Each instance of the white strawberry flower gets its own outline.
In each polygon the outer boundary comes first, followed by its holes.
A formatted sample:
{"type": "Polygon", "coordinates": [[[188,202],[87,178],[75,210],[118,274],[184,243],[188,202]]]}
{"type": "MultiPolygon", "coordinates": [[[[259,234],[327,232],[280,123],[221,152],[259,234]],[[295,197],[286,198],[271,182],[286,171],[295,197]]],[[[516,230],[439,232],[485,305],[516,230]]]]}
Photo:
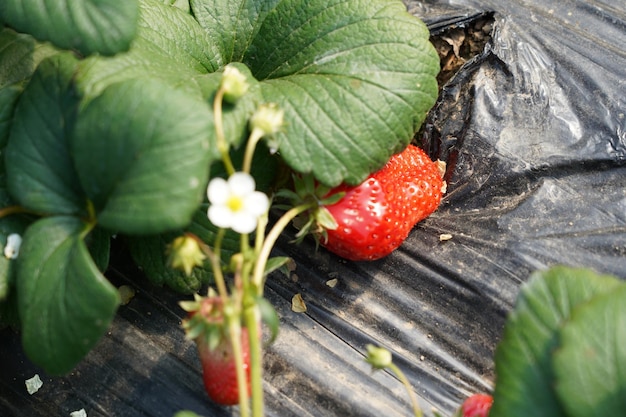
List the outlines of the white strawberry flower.
{"type": "Polygon", "coordinates": [[[255,190],[256,185],[253,177],[246,172],[236,172],[226,180],[222,178],[215,178],[211,180],[207,189],[207,194],[210,204],[207,215],[210,221],[216,226],[222,228],[230,228],[241,234],[251,233],[256,229],[259,217],[267,212],[269,208],[269,200],[266,194],[255,190]]]}

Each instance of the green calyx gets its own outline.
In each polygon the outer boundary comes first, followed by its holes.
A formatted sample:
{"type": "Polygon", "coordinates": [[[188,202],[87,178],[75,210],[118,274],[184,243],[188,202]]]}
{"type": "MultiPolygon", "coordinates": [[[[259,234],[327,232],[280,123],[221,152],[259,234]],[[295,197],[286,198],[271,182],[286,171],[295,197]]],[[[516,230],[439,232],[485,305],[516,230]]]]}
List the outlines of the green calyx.
{"type": "MultiPolygon", "coordinates": [[[[332,188],[319,183],[310,175],[298,174],[294,174],[292,178],[292,185],[293,189],[282,189],[275,194],[277,199],[285,199],[290,203],[284,207],[294,207],[303,206],[309,208],[294,220],[294,226],[299,230],[294,241],[299,242],[306,236],[310,234],[314,236],[317,241],[326,239],[327,234],[327,230],[333,230],[338,227],[337,223],[326,207],[336,203],[341,200],[345,194],[344,192],[332,192],[332,188]]],[[[279,208],[283,206],[278,205],[279,208]]]]}
{"type": "Polygon", "coordinates": [[[194,293],[194,301],[183,301],[178,304],[190,315],[182,322],[182,326],[185,331],[187,339],[196,341],[200,345],[206,346],[211,350],[215,349],[228,333],[226,316],[229,309],[232,313],[233,308],[228,308],[224,303],[221,297],[217,296],[214,290],[210,289],[206,298],[194,293]]]}

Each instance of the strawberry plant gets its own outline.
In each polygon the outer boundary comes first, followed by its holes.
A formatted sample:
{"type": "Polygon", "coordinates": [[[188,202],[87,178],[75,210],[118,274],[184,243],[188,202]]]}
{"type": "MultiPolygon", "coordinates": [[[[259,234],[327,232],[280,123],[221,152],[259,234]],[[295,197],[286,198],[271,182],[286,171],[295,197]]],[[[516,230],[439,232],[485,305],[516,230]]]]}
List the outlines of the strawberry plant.
{"type": "MultiPolygon", "coordinates": [[[[400,0],[339,1],[303,0],[114,0],[107,2],[57,0],[43,3],[32,0],[5,0],[0,5],[0,127],[0,239],[5,255],[0,261],[0,320],[20,326],[24,349],[30,359],[51,374],[68,373],[106,332],[121,300],[116,288],[105,277],[112,237],[123,240],[149,279],[189,295],[212,283],[224,309],[219,329],[223,340],[230,341],[238,370],[242,362],[241,333],[250,333],[251,389],[255,414],[262,413],[258,323],[263,317],[274,333],[276,321],[262,295],[265,276],[285,261],[269,257],[275,241],[292,219],[313,207],[310,203],[288,208],[265,237],[270,198],[266,197],[279,173],[286,169],[330,188],[342,183],[356,185],[406,146],[436,99],[439,62],[424,24],[408,13],[400,0]]],[[[239,389],[239,401],[245,414],[247,389],[239,389]]],[[[247,385],[238,371],[238,387],[247,385]]]]}
{"type": "MultiPolygon", "coordinates": [[[[406,147],[436,98],[439,63],[423,23],[407,13],[400,0],[173,0],[48,1],[4,0],[0,5],[0,187],[0,321],[20,327],[24,349],[30,359],[51,374],[68,373],[104,335],[121,301],[117,290],[105,277],[112,238],[122,239],[148,279],[196,297],[181,304],[190,314],[183,324],[188,337],[198,345],[208,394],[222,404],[239,403],[241,415],[263,415],[261,321],[275,338],[279,319],[263,296],[265,278],[287,260],[270,256],[280,233],[295,219],[307,214],[300,237],[311,231],[329,239],[321,241],[331,250],[338,237],[332,229],[347,222],[332,213],[361,183],[406,147]],[[284,171],[290,171],[296,188],[273,193],[284,171]],[[285,209],[267,232],[270,206],[285,209]],[[229,374],[228,384],[214,378],[229,374]],[[197,295],[210,285],[207,296],[197,295]]],[[[619,415],[625,406],[624,333],[625,284],[613,278],[559,268],[538,274],[524,286],[496,354],[497,379],[490,416],[558,416],[619,415]]],[[[436,166],[423,155],[418,157],[427,168],[431,198],[419,216],[408,218],[403,205],[395,232],[402,236],[437,205],[442,185],[436,166]]],[[[408,386],[400,371],[380,350],[370,362],[376,367],[390,369],[408,386]]],[[[401,240],[363,256],[340,255],[360,260],[386,256],[401,240]]],[[[422,413],[412,394],[415,415],[422,413]]]]}

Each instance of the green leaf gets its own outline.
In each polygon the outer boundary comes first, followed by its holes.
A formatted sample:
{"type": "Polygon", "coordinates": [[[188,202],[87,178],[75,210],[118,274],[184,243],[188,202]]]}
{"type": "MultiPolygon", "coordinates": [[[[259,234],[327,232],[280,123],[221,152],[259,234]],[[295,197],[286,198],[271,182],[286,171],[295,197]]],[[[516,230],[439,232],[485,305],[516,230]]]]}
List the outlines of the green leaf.
{"type": "Polygon", "coordinates": [[[52,214],[85,214],[86,200],[80,186],[68,148],[67,135],[72,126],[78,99],[71,91],[71,81],[77,60],[69,54],[58,54],[47,59],[41,63],[20,97],[16,108],[6,149],[6,165],[8,190],[19,203],[30,210],[52,214]]]}
{"type": "Polygon", "coordinates": [[[110,55],[127,50],[136,33],[138,10],[137,0],[61,0],[47,1],[43,3],[39,0],[3,0],[0,4],[0,19],[17,31],[28,33],[42,41],[49,41],[60,48],[69,49],[75,49],[86,55],[97,53],[104,55],[110,55]]]}
{"type": "MultiPolygon", "coordinates": [[[[20,85],[12,85],[0,88],[0,149],[4,148],[7,143],[14,112],[18,99],[23,89],[20,85]]],[[[2,168],[2,172],[4,172],[4,159],[2,158],[0,165],[2,168]]]]}
{"type": "Polygon", "coordinates": [[[273,272],[280,269],[285,265],[288,264],[291,259],[290,257],[273,257],[268,259],[265,269],[265,275],[268,275],[273,272]]]}
{"type": "Polygon", "coordinates": [[[151,79],[134,79],[111,85],[80,112],[73,134],[70,140],[76,167],[83,188],[95,207],[100,225],[111,230],[131,234],[155,234],[186,226],[202,200],[208,179],[209,162],[218,157],[215,144],[210,143],[212,128],[212,113],[204,101],[159,81],[151,79]]]}
{"type": "Polygon", "coordinates": [[[46,218],[38,221],[28,228],[24,236],[18,263],[17,288],[20,317],[22,322],[22,341],[25,352],[32,361],[50,374],[63,374],[69,372],[87,353],[106,332],[120,302],[118,292],[97,269],[83,240],[87,228],[83,222],[73,217],[64,216],[46,218]]]}
{"type": "Polygon", "coordinates": [[[164,4],[166,4],[179,8],[189,14],[190,10],[189,0],[162,0],[164,4]]]}
{"type": "Polygon", "coordinates": [[[218,47],[225,63],[242,61],[249,46],[259,30],[267,15],[281,0],[189,0],[193,14],[203,28],[208,32],[210,37],[218,47]]]}
{"type": "Polygon", "coordinates": [[[436,74],[439,70],[439,59],[429,40],[429,32],[422,22],[408,13],[402,2],[391,0],[330,1],[326,0],[191,0],[192,12],[219,46],[225,61],[241,61],[249,67],[256,78],[260,80],[265,101],[275,102],[285,110],[286,128],[278,136],[281,155],[290,167],[302,173],[312,172],[320,182],[332,186],[344,181],[355,184],[383,165],[392,155],[405,147],[421,124],[437,96],[436,74]]]}
{"type": "Polygon", "coordinates": [[[598,417],[623,415],[626,407],[626,285],[624,284],[608,293],[599,295],[572,311],[571,320],[564,325],[561,331],[561,348],[554,354],[554,368],[557,379],[556,390],[569,417],[598,417]]]}
{"type": "Polygon", "coordinates": [[[186,66],[200,73],[212,72],[218,69],[220,65],[218,50],[210,41],[206,33],[192,16],[176,7],[168,6],[153,0],[141,0],[141,18],[139,22],[140,29],[139,36],[159,49],[161,53],[178,63],[186,66]]]}
{"type": "Polygon", "coordinates": [[[39,43],[32,36],[25,34],[20,34],[8,28],[3,28],[0,32],[0,87],[18,83],[27,79],[33,74],[38,64],[45,58],[59,52],[48,44],[39,43]]]}
{"type": "Polygon", "coordinates": [[[111,241],[111,234],[101,228],[95,227],[85,239],[85,243],[93,259],[95,264],[99,271],[105,272],[109,264],[111,241]]]}
{"type": "MultiPolygon", "coordinates": [[[[58,51],[49,45],[40,43],[30,36],[25,34],[20,34],[8,28],[3,28],[0,32],[0,148],[6,147],[15,108],[19,97],[23,90],[25,82],[30,78],[41,61],[47,57],[58,53],[58,51]]],[[[0,163],[1,171],[4,172],[4,157],[0,163]]]]}
{"type": "Polygon", "coordinates": [[[262,297],[256,297],[256,305],[258,306],[260,313],[262,322],[265,323],[270,330],[270,338],[267,343],[269,344],[273,343],[278,335],[279,330],[280,320],[278,315],[273,305],[266,298],[262,297]]]}
{"type": "Polygon", "coordinates": [[[82,61],[76,76],[77,88],[87,97],[95,97],[108,85],[128,79],[149,77],[159,79],[186,89],[191,94],[196,88],[193,77],[215,71],[222,66],[217,47],[210,40],[207,34],[193,17],[176,7],[166,5],[154,0],[141,0],[139,26],[137,35],[129,51],[112,57],[94,56],[82,61]]]}
{"type": "Polygon", "coordinates": [[[522,286],[515,308],[511,313],[506,323],[502,339],[497,348],[495,358],[497,382],[494,393],[494,401],[489,417],[555,417],[566,416],[554,390],[554,375],[552,365],[552,353],[559,345],[558,331],[570,317],[572,310],[597,295],[612,291],[620,285],[620,281],[613,277],[598,275],[590,270],[569,268],[558,266],[545,271],[533,274],[528,282],[522,286]]]}

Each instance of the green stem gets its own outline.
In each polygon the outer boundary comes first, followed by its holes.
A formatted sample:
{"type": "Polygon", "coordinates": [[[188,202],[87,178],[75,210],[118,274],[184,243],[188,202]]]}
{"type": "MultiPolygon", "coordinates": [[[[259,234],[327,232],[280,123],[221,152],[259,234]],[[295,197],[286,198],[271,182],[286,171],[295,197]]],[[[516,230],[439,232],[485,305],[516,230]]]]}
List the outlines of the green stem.
{"type": "Polygon", "coordinates": [[[80,233],[79,236],[83,239],[87,237],[91,231],[95,228],[96,224],[95,222],[87,222],[84,228],[80,233]]]}
{"type": "Polygon", "coordinates": [[[266,213],[259,217],[256,230],[254,252],[257,259],[262,247],[265,240],[265,232],[268,222],[268,213],[266,213]]]}
{"type": "Polygon", "coordinates": [[[254,272],[254,269],[259,259],[259,255],[261,252],[263,244],[265,240],[265,231],[268,221],[268,216],[266,212],[265,214],[259,217],[255,237],[254,246],[252,250],[252,254],[251,258],[254,261],[248,263],[249,268],[245,271],[247,274],[246,286],[248,287],[253,286],[255,294],[259,294],[261,292],[256,286],[256,282],[251,281],[251,276],[254,272]]]}
{"type": "Polygon", "coordinates": [[[220,257],[221,259],[221,246],[227,229],[219,228],[216,235],[214,243],[214,252],[219,261],[220,257]]]}
{"type": "Polygon", "coordinates": [[[0,218],[6,217],[6,216],[14,214],[26,212],[26,211],[23,207],[19,206],[10,206],[0,209],[0,218]]]}
{"type": "Polygon", "coordinates": [[[249,234],[241,235],[241,254],[242,252],[244,262],[243,262],[241,274],[243,285],[246,290],[249,286],[250,282],[250,277],[254,262],[256,257],[251,255],[249,240],[249,234]]]}
{"type": "Polygon", "coordinates": [[[10,215],[17,214],[31,214],[37,216],[43,216],[46,214],[44,213],[38,212],[27,209],[21,206],[15,205],[11,206],[9,206],[1,208],[0,211],[0,218],[3,218],[10,215]]]}
{"type": "MultiPolygon", "coordinates": [[[[244,255],[244,259],[249,260],[250,244],[250,238],[249,234],[241,234],[240,237],[240,247],[242,255],[244,255]]],[[[249,270],[247,275],[249,276],[249,270]]]]}
{"type": "Polygon", "coordinates": [[[414,414],[415,417],[422,417],[423,415],[420,407],[418,401],[417,397],[409,381],[401,370],[393,362],[387,366],[399,379],[405,387],[410,397],[413,408],[414,414]]]}
{"type": "Polygon", "coordinates": [[[240,412],[240,417],[249,417],[249,401],[247,379],[244,366],[241,331],[241,327],[236,317],[227,317],[229,332],[235,363],[239,398],[240,412]]]}
{"type": "Polygon", "coordinates": [[[248,140],[245,151],[242,172],[250,173],[253,155],[257,144],[264,134],[262,130],[258,128],[254,128],[251,133],[248,140]]]}
{"type": "Polygon", "coordinates": [[[248,332],[250,352],[250,361],[251,371],[250,378],[251,382],[252,404],[252,417],[262,417],[264,414],[264,402],[262,382],[263,378],[261,335],[259,334],[260,324],[260,314],[257,306],[254,304],[248,307],[244,307],[244,319],[248,332]]]}
{"type": "Polygon", "coordinates": [[[216,94],[213,105],[216,136],[217,147],[221,155],[221,158],[227,171],[228,175],[232,175],[235,171],[229,153],[229,147],[226,141],[223,128],[222,106],[224,94],[224,91],[221,87],[216,94]]]}
{"type": "Polygon", "coordinates": [[[259,253],[252,277],[252,282],[257,288],[260,296],[262,295],[263,289],[263,281],[265,269],[268,260],[271,253],[271,251],[282,232],[296,216],[315,206],[315,204],[304,204],[292,208],[283,214],[279,220],[274,225],[271,230],[267,235],[259,253]]]}
{"type": "MultiPolygon", "coordinates": [[[[248,330],[248,340],[250,352],[250,375],[252,406],[252,417],[264,417],[264,396],[262,383],[263,379],[262,351],[261,336],[259,332],[261,321],[259,310],[255,300],[254,294],[258,292],[257,288],[250,288],[250,275],[253,265],[251,262],[246,262],[246,267],[243,272],[244,278],[244,288],[243,312],[245,325],[248,330]]],[[[253,250],[254,252],[252,258],[258,262],[260,251],[265,238],[264,233],[267,222],[267,215],[260,218],[257,226],[255,244],[253,250]]],[[[246,244],[248,251],[249,253],[249,248],[246,244]]]]}
{"type": "Polygon", "coordinates": [[[222,269],[221,260],[221,244],[226,230],[220,228],[215,239],[214,249],[212,250],[205,244],[200,245],[203,251],[210,261],[214,275],[215,282],[218,292],[224,303],[225,303],[228,297],[228,293],[222,269]]]}

